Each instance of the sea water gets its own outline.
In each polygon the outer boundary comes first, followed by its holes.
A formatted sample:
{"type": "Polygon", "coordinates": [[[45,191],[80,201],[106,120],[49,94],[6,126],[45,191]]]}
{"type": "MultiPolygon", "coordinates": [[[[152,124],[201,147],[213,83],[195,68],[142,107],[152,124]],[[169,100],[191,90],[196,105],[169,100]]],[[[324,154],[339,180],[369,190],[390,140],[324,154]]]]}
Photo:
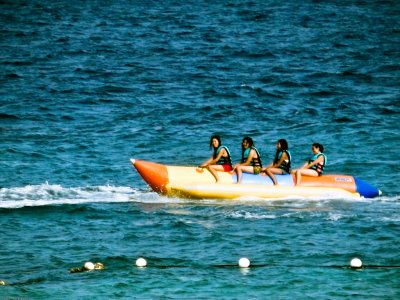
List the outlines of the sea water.
{"type": "Polygon", "coordinates": [[[381,299],[400,298],[399,136],[400,94],[400,2],[392,1],[11,1],[0,3],[0,64],[1,68],[0,111],[0,278],[0,299],[381,299]],[[294,167],[302,165],[311,155],[311,143],[323,143],[329,162],[325,172],[354,175],[378,187],[384,194],[376,199],[300,199],[189,200],[160,196],[150,190],[130,164],[129,159],[133,158],[178,165],[199,165],[210,156],[209,137],[219,133],[237,163],[240,159],[242,137],[253,137],[265,165],[273,159],[277,139],[288,139],[294,167]],[[70,274],[69,269],[83,266],[87,261],[104,263],[105,270],[70,274]],[[357,270],[346,268],[353,257],[361,258],[365,268],[357,270]],[[236,267],[241,256],[251,260],[250,269],[236,267]],[[148,264],[145,268],[135,267],[135,260],[144,257],[148,264]]]}

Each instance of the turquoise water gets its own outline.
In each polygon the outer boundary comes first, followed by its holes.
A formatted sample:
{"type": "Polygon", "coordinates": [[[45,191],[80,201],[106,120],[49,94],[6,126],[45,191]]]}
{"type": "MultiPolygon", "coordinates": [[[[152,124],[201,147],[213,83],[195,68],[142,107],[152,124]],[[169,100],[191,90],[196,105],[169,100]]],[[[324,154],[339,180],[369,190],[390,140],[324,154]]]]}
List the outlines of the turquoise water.
{"type": "Polygon", "coordinates": [[[281,3],[272,1],[164,2],[119,1],[115,2],[54,1],[47,3],[36,1],[3,1],[1,5],[0,54],[1,78],[0,103],[0,277],[7,285],[0,285],[0,299],[231,299],[395,299],[400,297],[399,278],[400,273],[399,162],[397,156],[399,144],[400,83],[400,4],[396,1],[310,1],[281,3]],[[380,198],[355,200],[344,199],[218,200],[196,201],[159,196],[151,191],[132,167],[128,158],[137,158],[169,164],[198,165],[211,155],[208,146],[209,136],[218,132],[237,162],[240,158],[241,139],[246,135],[253,137],[265,163],[273,158],[276,140],[288,139],[295,167],[301,165],[310,155],[312,142],[322,142],[329,158],[326,173],[352,174],[376,186],[384,192],[380,198]],[[68,269],[81,266],[88,261],[104,263],[106,270],[71,274],[68,269]],[[359,257],[366,268],[355,270],[345,268],[353,257],[359,257]],[[236,266],[240,257],[250,258],[253,267],[244,270],[236,266]],[[149,264],[146,268],[137,268],[134,261],[144,256],[149,264]]]}

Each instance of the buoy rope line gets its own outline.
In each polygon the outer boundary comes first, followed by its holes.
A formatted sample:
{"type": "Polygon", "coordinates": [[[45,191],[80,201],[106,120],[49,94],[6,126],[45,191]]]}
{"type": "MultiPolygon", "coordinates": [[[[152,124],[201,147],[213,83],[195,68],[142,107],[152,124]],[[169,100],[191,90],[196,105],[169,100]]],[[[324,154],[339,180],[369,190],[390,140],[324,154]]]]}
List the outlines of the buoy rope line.
{"type": "MultiPolygon", "coordinates": [[[[368,269],[387,268],[400,268],[400,265],[363,265],[362,260],[356,257],[351,259],[348,265],[343,266],[343,265],[314,266],[312,265],[286,265],[283,267],[292,268],[307,267],[320,268],[318,267],[327,268],[332,268],[355,269],[365,269],[370,268],[368,269]]],[[[280,267],[280,265],[272,264],[252,264],[248,258],[244,257],[239,259],[237,264],[221,264],[211,265],[212,267],[225,268],[240,267],[238,268],[269,267],[280,267]]],[[[146,267],[147,263],[146,259],[140,256],[135,263],[137,267],[146,267]]],[[[181,265],[152,265],[152,267],[165,268],[183,268],[189,266],[181,265]]]]}
{"type": "MultiPolygon", "coordinates": [[[[317,266],[307,265],[284,265],[283,267],[287,268],[297,268],[301,267],[308,268],[306,267],[317,268],[332,268],[351,269],[355,270],[366,269],[375,269],[396,268],[400,268],[400,265],[363,265],[362,261],[358,258],[353,258],[347,266],[339,265],[317,266]]],[[[237,264],[224,264],[208,265],[210,266],[220,268],[238,268],[242,269],[247,270],[251,268],[264,267],[282,267],[282,265],[270,264],[252,264],[248,258],[244,257],[239,259],[237,264]]],[[[98,270],[102,270],[106,269],[103,263],[97,262],[98,263],[86,262],[83,266],[79,267],[72,268],[68,271],[71,273],[89,272],[98,270]]],[[[135,261],[135,265],[139,268],[145,268],[148,266],[146,258],[140,257],[135,261]]],[[[156,268],[187,268],[190,266],[180,265],[151,265],[149,266],[156,268]]],[[[0,280],[0,286],[11,285],[16,285],[19,283],[9,283],[3,280],[0,280]]]]}
{"type": "Polygon", "coordinates": [[[338,266],[332,265],[334,266],[318,266],[321,267],[340,268],[344,268],[359,269],[363,269],[384,268],[400,268],[400,266],[396,265],[367,265],[359,267],[345,266],[338,266]]]}
{"type": "MultiPolygon", "coordinates": [[[[296,268],[333,268],[354,269],[358,269],[389,268],[400,268],[400,265],[365,265],[361,267],[355,267],[344,265],[330,265],[326,266],[316,265],[288,265],[280,266],[282,265],[264,264],[252,264],[247,268],[270,267],[275,267],[296,268]]],[[[212,267],[223,268],[241,267],[236,264],[222,264],[220,265],[211,265],[212,267]]],[[[185,266],[162,266],[152,265],[152,267],[168,268],[181,267],[187,267],[185,266]]]]}
{"type": "MultiPolygon", "coordinates": [[[[357,258],[352,258],[348,265],[306,265],[283,265],[285,266],[274,264],[255,264],[251,263],[249,259],[245,257],[241,257],[236,264],[219,264],[207,265],[209,266],[219,268],[248,268],[271,267],[300,268],[300,267],[309,268],[331,268],[354,269],[368,269],[391,268],[400,268],[400,265],[363,265],[361,259],[357,258]]],[[[94,264],[91,262],[86,262],[83,267],[74,268],[70,269],[70,273],[84,272],[89,271],[100,270],[104,270],[105,266],[101,263],[94,264]]],[[[167,269],[168,268],[187,268],[191,266],[186,265],[166,265],[150,264],[150,267],[157,268],[167,269]]],[[[136,258],[135,265],[139,268],[143,268],[148,267],[148,263],[146,259],[142,257],[136,258]]]]}

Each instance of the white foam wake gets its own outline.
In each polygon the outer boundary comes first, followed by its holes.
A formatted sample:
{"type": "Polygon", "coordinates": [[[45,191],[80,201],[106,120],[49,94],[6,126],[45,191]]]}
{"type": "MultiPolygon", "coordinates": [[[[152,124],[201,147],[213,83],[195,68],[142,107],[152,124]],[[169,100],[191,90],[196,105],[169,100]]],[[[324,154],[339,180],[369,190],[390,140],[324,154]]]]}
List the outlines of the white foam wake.
{"type": "Polygon", "coordinates": [[[130,201],[139,195],[144,193],[130,187],[119,186],[100,186],[78,187],[64,187],[60,185],[46,183],[39,185],[28,185],[23,187],[7,188],[0,188],[0,208],[19,208],[29,206],[42,206],[49,205],[72,204],[88,203],[93,202],[126,202],[130,201]]]}
{"type": "MultiPolygon", "coordinates": [[[[195,203],[222,205],[254,204],[278,206],[286,206],[290,204],[291,208],[298,206],[302,207],[313,202],[320,205],[327,201],[346,200],[334,198],[302,199],[298,197],[294,198],[272,199],[260,199],[256,198],[231,200],[227,201],[215,200],[193,200],[178,198],[174,198],[161,196],[149,190],[141,190],[126,186],[111,186],[107,185],[103,186],[71,187],[64,187],[60,185],[44,183],[40,185],[28,185],[23,187],[5,188],[0,188],[0,208],[16,208],[36,206],[89,203],[102,202],[130,202],[153,203],[195,203]]],[[[400,203],[400,195],[390,197],[381,197],[373,199],[346,199],[347,201],[351,200],[355,202],[383,202],[400,203]]]]}

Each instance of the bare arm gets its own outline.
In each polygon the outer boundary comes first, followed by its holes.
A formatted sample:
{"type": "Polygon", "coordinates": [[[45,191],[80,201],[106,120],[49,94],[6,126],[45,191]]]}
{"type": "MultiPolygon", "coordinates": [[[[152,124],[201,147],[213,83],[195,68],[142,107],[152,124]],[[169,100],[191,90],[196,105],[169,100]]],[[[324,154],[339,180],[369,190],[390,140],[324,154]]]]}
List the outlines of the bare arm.
{"type": "Polygon", "coordinates": [[[323,163],[324,161],[324,156],[322,155],[321,154],[318,158],[310,163],[305,163],[307,164],[303,165],[302,169],[308,169],[315,165],[319,163],[323,163]]]}
{"type": "Polygon", "coordinates": [[[284,152],[278,162],[275,165],[272,161],[271,167],[278,167],[282,164],[284,160],[288,159],[288,156],[286,152],[284,152]]]}
{"type": "Polygon", "coordinates": [[[250,165],[251,162],[254,156],[255,158],[256,154],[256,153],[254,149],[251,149],[248,158],[247,156],[247,160],[243,163],[239,163],[235,165],[233,169],[236,169],[237,166],[246,166],[250,165]]]}
{"type": "Polygon", "coordinates": [[[212,165],[219,161],[224,154],[227,154],[225,148],[222,148],[221,150],[215,159],[212,158],[214,157],[212,157],[206,161],[206,162],[199,166],[203,168],[209,166],[207,165],[212,165]]]}

